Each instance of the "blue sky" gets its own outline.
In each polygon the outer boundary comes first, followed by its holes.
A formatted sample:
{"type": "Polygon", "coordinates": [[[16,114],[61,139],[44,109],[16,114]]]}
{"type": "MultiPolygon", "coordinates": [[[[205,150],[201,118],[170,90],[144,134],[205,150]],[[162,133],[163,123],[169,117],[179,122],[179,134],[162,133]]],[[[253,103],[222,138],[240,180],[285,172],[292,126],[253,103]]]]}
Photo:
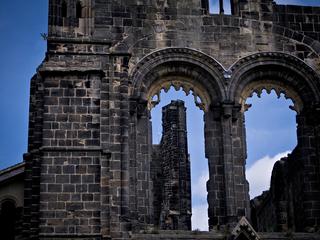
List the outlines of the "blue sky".
{"type": "MultiPolygon", "coordinates": [[[[47,0],[34,0],[30,1],[18,0],[2,1],[0,12],[0,30],[1,34],[0,43],[0,80],[1,84],[0,93],[0,109],[2,110],[0,120],[0,169],[4,168],[22,161],[22,154],[26,152],[27,140],[28,114],[29,91],[30,79],[45,56],[46,42],[42,40],[40,33],[47,33],[47,0]]],[[[296,143],[294,112],[288,109],[290,102],[282,98],[277,100],[274,94],[269,95],[263,94],[262,100],[255,97],[249,100],[253,103],[253,107],[246,113],[246,117],[248,148],[248,168],[254,169],[261,159],[275,160],[274,156],[284,153],[293,149],[296,143]]],[[[194,202],[200,206],[205,203],[205,198],[197,186],[203,186],[207,169],[206,161],[203,155],[203,113],[194,106],[192,97],[184,99],[188,108],[189,124],[189,141],[192,164],[192,170],[194,189],[199,190],[195,195],[194,202]]],[[[315,5],[320,6],[320,0],[279,0],[276,2],[284,4],[315,5]]],[[[161,125],[159,115],[161,104],[154,111],[159,113],[153,113],[154,125],[155,140],[160,137],[161,125]]],[[[183,98],[185,94],[170,93],[163,96],[162,107],[172,99],[183,98]]]]}
{"type": "MultiPolygon", "coordinates": [[[[254,196],[261,194],[262,190],[267,190],[271,172],[274,163],[282,157],[287,155],[296,145],[296,113],[288,107],[293,104],[291,100],[287,100],[282,94],[279,99],[273,90],[269,95],[264,90],[259,99],[256,94],[246,102],[253,105],[245,114],[247,130],[248,157],[247,162],[247,176],[251,186],[251,195],[254,196]]],[[[206,219],[202,217],[206,212],[207,207],[206,196],[206,182],[208,178],[208,169],[207,160],[204,155],[204,131],[203,112],[195,106],[192,94],[187,95],[181,90],[177,92],[172,86],[168,93],[161,92],[160,97],[160,103],[152,111],[153,137],[153,142],[158,144],[161,139],[162,132],[161,117],[161,111],[162,107],[168,104],[173,100],[179,99],[184,100],[187,108],[187,119],[188,145],[191,162],[192,194],[193,214],[194,223],[193,228],[206,229],[206,219]]]]}
{"type": "MultiPolygon", "coordinates": [[[[320,0],[273,0],[278,4],[285,4],[296,5],[315,6],[319,6],[320,4],[320,0]]],[[[210,11],[214,13],[219,13],[219,0],[210,0],[210,11]]],[[[230,1],[228,0],[223,0],[224,2],[224,8],[225,14],[231,14],[230,3],[230,1]]]]}
{"type": "Polygon", "coordinates": [[[40,33],[47,32],[47,1],[43,0],[34,0],[30,1],[14,0],[1,2],[0,15],[0,30],[1,34],[0,43],[0,80],[1,84],[0,93],[0,107],[1,111],[0,126],[0,169],[22,161],[22,154],[26,152],[27,140],[29,89],[30,79],[36,71],[37,67],[45,57],[46,42],[42,40],[40,33]]]}

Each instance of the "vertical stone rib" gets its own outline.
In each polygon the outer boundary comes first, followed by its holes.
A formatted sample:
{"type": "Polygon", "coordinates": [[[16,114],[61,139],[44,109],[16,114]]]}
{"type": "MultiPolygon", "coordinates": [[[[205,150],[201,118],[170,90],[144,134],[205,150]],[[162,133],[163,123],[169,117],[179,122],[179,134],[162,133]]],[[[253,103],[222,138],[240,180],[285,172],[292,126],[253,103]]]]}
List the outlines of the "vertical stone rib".
{"type": "Polygon", "coordinates": [[[235,207],[236,209],[234,178],[234,164],[233,160],[232,137],[232,117],[231,119],[232,113],[232,106],[228,105],[224,105],[223,108],[222,126],[223,146],[224,171],[225,176],[225,180],[226,208],[226,224],[235,224],[237,221],[235,207]]]}
{"type": "Polygon", "coordinates": [[[110,106],[109,102],[110,86],[110,80],[112,79],[106,77],[107,73],[106,72],[104,78],[102,76],[100,93],[101,97],[100,122],[100,142],[103,152],[101,160],[101,234],[104,239],[110,237],[110,205],[111,195],[110,184],[110,160],[111,156],[110,147],[110,106]]]}
{"type": "Polygon", "coordinates": [[[121,139],[121,183],[121,212],[122,222],[128,222],[126,223],[122,223],[121,230],[124,231],[129,231],[130,220],[129,199],[129,141],[128,136],[129,138],[129,110],[128,87],[128,71],[127,67],[124,63],[129,61],[122,59],[122,71],[120,75],[120,98],[121,96],[120,103],[120,123],[121,133],[120,131],[121,139]]]}

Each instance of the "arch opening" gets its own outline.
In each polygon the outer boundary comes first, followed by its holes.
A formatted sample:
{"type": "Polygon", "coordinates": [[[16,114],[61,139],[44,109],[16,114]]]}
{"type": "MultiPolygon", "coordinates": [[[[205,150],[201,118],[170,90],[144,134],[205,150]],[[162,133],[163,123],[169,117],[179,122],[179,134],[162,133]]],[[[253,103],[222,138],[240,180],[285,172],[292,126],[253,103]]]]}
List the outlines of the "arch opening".
{"type": "Polygon", "coordinates": [[[17,218],[16,205],[15,201],[14,201],[10,199],[6,199],[1,202],[0,215],[1,233],[1,237],[8,240],[14,240],[15,238],[15,229],[17,218]]]}
{"type": "Polygon", "coordinates": [[[291,153],[297,145],[297,138],[296,127],[297,129],[296,116],[297,112],[295,110],[293,101],[284,94],[286,93],[280,93],[275,90],[271,90],[267,88],[256,92],[246,99],[246,107],[251,106],[245,113],[245,124],[247,148],[246,174],[250,185],[250,200],[263,194],[264,191],[268,191],[270,187],[270,182],[272,170],[275,163],[277,161],[291,153]]]}
{"type": "MultiPolygon", "coordinates": [[[[291,113],[291,120],[284,123],[285,127],[279,129],[273,134],[268,142],[275,142],[281,138],[281,132],[288,124],[292,126],[290,141],[293,142],[291,146],[265,156],[260,156],[260,165],[264,166],[266,161],[274,158],[275,164],[271,163],[269,167],[272,171],[269,190],[250,201],[251,220],[253,225],[258,232],[275,232],[298,231],[305,232],[312,227],[313,222],[318,220],[318,216],[308,216],[308,211],[314,210],[314,206],[306,207],[307,201],[318,201],[309,192],[318,191],[318,173],[306,171],[310,166],[317,168],[318,162],[314,156],[319,156],[317,141],[317,129],[320,122],[313,116],[318,116],[319,88],[318,77],[314,70],[300,60],[288,54],[274,53],[260,53],[252,55],[240,60],[232,66],[232,76],[229,93],[234,102],[240,104],[242,108],[241,115],[250,114],[251,102],[246,100],[255,94],[263,96],[267,93],[274,95],[274,99],[280,96],[280,100],[290,99],[291,103],[287,105],[281,112],[291,113]],[[304,187],[312,182],[317,182],[312,189],[304,187]],[[312,175],[313,181],[307,176],[312,175]],[[294,110],[289,112],[288,107],[294,110]]],[[[247,151],[252,143],[245,143],[247,138],[244,133],[242,138],[243,146],[244,165],[247,158],[247,151]]],[[[271,120],[266,117],[255,122],[260,122],[266,121],[270,124],[284,120],[271,120]]],[[[254,137],[254,142],[259,150],[260,145],[254,137]]],[[[245,134],[245,126],[240,122],[241,128],[245,134]]],[[[267,108],[263,106],[263,113],[267,113],[267,108]]],[[[265,132],[271,133],[270,126],[265,132]]],[[[274,107],[280,104],[269,104],[274,107]]],[[[264,172],[267,167],[261,167],[264,172]]],[[[257,194],[261,194],[261,188],[257,194]]]]}
{"type": "Polygon", "coordinates": [[[135,98],[139,98],[148,101],[162,89],[166,89],[171,86],[181,87],[187,92],[191,90],[197,93],[202,100],[208,103],[207,110],[212,102],[218,102],[225,97],[225,91],[220,92],[224,85],[224,79],[223,75],[224,71],[223,67],[214,59],[203,53],[192,49],[184,48],[168,48],[151,53],[142,59],[141,59],[134,69],[129,70],[133,84],[129,91],[131,96],[135,98]]]}
{"type": "Polygon", "coordinates": [[[210,97],[206,90],[200,85],[195,85],[190,79],[182,77],[173,77],[169,76],[171,77],[164,78],[160,81],[154,84],[149,90],[147,94],[148,104],[148,109],[151,110],[159,104],[161,99],[160,94],[162,90],[166,93],[173,87],[177,91],[182,90],[187,96],[191,94],[193,95],[195,105],[201,110],[207,112],[211,103],[210,97]]]}
{"type": "MultiPolygon", "coordinates": [[[[153,147],[153,156],[158,154],[157,159],[159,158],[170,160],[162,162],[161,169],[165,170],[179,168],[179,172],[172,171],[164,176],[158,168],[158,179],[169,177],[170,181],[178,176],[177,183],[179,188],[167,183],[164,178],[162,186],[166,192],[170,192],[171,196],[167,196],[163,192],[161,196],[156,194],[155,202],[154,206],[161,206],[161,209],[155,208],[155,224],[158,224],[160,229],[171,230],[195,230],[208,231],[208,210],[206,185],[209,175],[208,164],[204,150],[204,109],[199,107],[199,104],[195,104],[195,95],[191,90],[186,93],[185,89],[167,85],[168,87],[159,91],[156,96],[157,105],[153,105],[151,112],[153,147]],[[186,208],[187,212],[181,212],[187,216],[174,216],[173,213],[177,213],[186,208]],[[176,123],[179,127],[179,137],[175,136],[175,127],[176,123]],[[175,119],[175,111],[176,106],[178,111],[182,108],[177,116],[180,116],[175,119]],[[169,161],[178,161],[179,166],[171,162],[169,161]],[[173,138],[177,140],[177,144],[171,141],[173,138]],[[178,205],[185,207],[179,209],[178,205]],[[180,131],[186,131],[184,135],[180,131]],[[184,153],[180,151],[184,148],[184,153]],[[167,209],[167,215],[164,213],[167,209]]],[[[155,193],[161,192],[161,182],[157,181],[155,187],[155,193]]]]}
{"type": "MultiPolygon", "coordinates": [[[[192,103],[192,107],[203,114],[203,119],[200,121],[205,124],[199,132],[205,133],[201,141],[204,142],[204,154],[207,161],[206,165],[208,174],[203,174],[202,178],[198,177],[199,183],[206,190],[204,194],[207,195],[207,199],[203,198],[202,202],[208,202],[208,207],[205,207],[205,213],[208,212],[208,219],[202,218],[205,222],[205,226],[200,230],[208,230],[208,224],[212,229],[214,222],[215,208],[215,194],[221,190],[216,190],[213,186],[217,178],[213,178],[217,173],[213,144],[214,140],[219,146],[220,142],[218,133],[213,130],[218,129],[219,122],[215,122],[213,103],[219,104],[225,98],[223,68],[219,63],[212,58],[200,52],[191,49],[183,48],[167,48],[150,54],[139,61],[134,69],[129,70],[131,77],[131,85],[129,88],[129,93],[133,101],[132,122],[138,128],[132,129],[138,133],[131,135],[138,140],[130,149],[138,153],[137,158],[139,164],[141,151],[144,156],[151,156],[152,136],[152,129],[150,119],[150,115],[163,101],[163,96],[165,92],[170,92],[170,89],[179,90],[184,97],[187,94],[192,103]],[[209,181],[206,180],[209,174],[209,181]]],[[[160,210],[151,210],[157,216],[153,223],[157,229],[160,221],[160,210]]],[[[180,224],[174,218],[168,221],[173,224],[173,228],[178,229],[180,224]]],[[[187,220],[190,222],[179,230],[191,230],[191,221],[187,220]]],[[[162,204],[153,203],[151,209],[162,204]]],[[[151,170],[151,175],[156,176],[155,171],[151,170]]],[[[173,214],[178,213],[175,211],[166,211],[173,214]]],[[[162,205],[167,209],[167,205],[162,205]]],[[[196,229],[201,227],[192,227],[196,229]]],[[[194,121],[191,125],[195,125],[194,121]]]]}
{"type": "Polygon", "coordinates": [[[290,109],[295,111],[298,114],[302,111],[303,107],[303,101],[293,88],[283,83],[275,81],[269,80],[263,80],[265,81],[253,82],[249,83],[242,91],[240,98],[239,104],[242,106],[242,110],[243,112],[248,110],[251,106],[251,105],[247,103],[248,98],[252,98],[255,93],[259,99],[260,98],[264,91],[268,94],[272,93],[271,92],[275,93],[278,99],[282,96],[286,99],[291,99],[292,103],[289,107],[290,109]]]}
{"type": "MultiPolygon", "coordinates": [[[[249,189],[251,213],[251,221],[256,230],[264,232],[268,232],[283,231],[283,229],[279,229],[279,222],[278,215],[280,202],[275,193],[277,188],[284,192],[286,188],[283,185],[284,179],[280,177],[276,181],[274,180],[279,173],[276,166],[280,163],[287,164],[295,159],[295,153],[298,144],[296,115],[298,114],[294,105],[294,101],[287,96],[285,91],[280,93],[275,89],[265,88],[264,90],[258,91],[251,95],[246,101],[251,107],[245,114],[245,122],[247,149],[246,178],[249,183],[249,189]]],[[[292,203],[290,199],[284,198],[288,209],[292,208],[292,203]]],[[[287,222],[286,228],[291,227],[291,223],[287,222]]],[[[290,218],[288,213],[284,214],[286,219],[290,218]]]]}

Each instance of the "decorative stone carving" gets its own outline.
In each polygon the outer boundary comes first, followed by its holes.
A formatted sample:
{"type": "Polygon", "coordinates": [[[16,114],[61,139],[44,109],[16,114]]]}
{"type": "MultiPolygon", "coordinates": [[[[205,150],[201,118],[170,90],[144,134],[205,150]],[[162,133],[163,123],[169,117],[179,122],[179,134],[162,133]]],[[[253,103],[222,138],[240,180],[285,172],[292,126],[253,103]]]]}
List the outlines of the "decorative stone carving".
{"type": "Polygon", "coordinates": [[[242,217],[238,224],[237,225],[233,230],[232,232],[233,240],[258,240],[262,239],[260,237],[255,231],[251,225],[245,217],[242,217]]]}
{"type": "Polygon", "coordinates": [[[150,110],[156,106],[160,101],[160,93],[162,89],[166,94],[172,86],[175,90],[178,91],[182,89],[188,97],[191,91],[194,97],[194,101],[196,105],[200,110],[207,111],[209,106],[210,106],[211,102],[210,98],[205,89],[204,90],[202,86],[193,83],[184,78],[180,77],[182,78],[176,78],[172,80],[171,79],[171,78],[164,79],[164,80],[152,86],[147,95],[148,103],[148,109],[150,110]],[[154,96],[157,96],[156,100],[155,101],[154,96]]]}
{"type": "Polygon", "coordinates": [[[246,100],[251,97],[252,97],[255,92],[259,98],[260,98],[263,91],[264,89],[269,95],[273,89],[277,95],[279,99],[280,98],[282,93],[286,99],[290,99],[293,101],[294,105],[289,108],[295,111],[299,114],[303,108],[303,102],[298,94],[291,87],[281,83],[273,81],[265,81],[253,82],[247,85],[244,89],[241,95],[240,103],[242,107],[242,112],[244,112],[248,110],[251,106],[250,104],[246,104],[246,100]]]}

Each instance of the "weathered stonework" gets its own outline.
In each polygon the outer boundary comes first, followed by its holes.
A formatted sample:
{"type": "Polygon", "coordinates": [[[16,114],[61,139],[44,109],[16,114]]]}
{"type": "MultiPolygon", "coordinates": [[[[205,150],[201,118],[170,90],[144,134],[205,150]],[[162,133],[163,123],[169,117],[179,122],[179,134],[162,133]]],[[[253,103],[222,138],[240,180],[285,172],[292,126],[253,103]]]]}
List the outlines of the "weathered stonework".
{"type": "MultiPolygon", "coordinates": [[[[209,180],[207,184],[209,226],[211,233],[198,236],[187,233],[164,233],[163,239],[223,239],[225,234],[244,216],[250,218],[249,188],[245,176],[246,146],[244,121],[245,101],[253,92],[273,88],[293,99],[297,113],[298,139],[296,162],[300,166],[291,171],[296,176],[285,189],[298,189],[300,193],[293,195],[295,226],[292,230],[303,231],[317,230],[320,223],[320,178],[319,174],[320,144],[319,124],[320,84],[319,80],[320,64],[320,7],[279,6],[271,0],[232,0],[232,15],[209,14],[207,0],[81,0],[49,0],[49,17],[48,47],[46,57],[31,82],[29,137],[28,152],[25,156],[24,228],[23,239],[161,239],[162,234],[154,235],[142,234],[154,230],[155,203],[152,192],[154,188],[151,169],[152,155],[151,128],[149,118],[153,98],[161,89],[170,86],[181,87],[187,92],[193,90],[197,106],[204,111],[205,152],[209,167],[209,180]]],[[[293,235],[294,239],[317,239],[317,235],[293,235]]],[[[259,234],[262,239],[275,239],[269,234],[259,234]]],[[[276,231],[291,229],[292,223],[276,231]]],[[[278,239],[286,239],[286,234],[278,234],[278,239]]]]}
{"type": "Polygon", "coordinates": [[[191,230],[191,181],[190,160],[188,151],[186,117],[186,109],[183,101],[177,100],[162,108],[162,119],[163,133],[160,145],[153,148],[153,156],[151,164],[152,179],[153,183],[154,212],[155,216],[154,221],[154,225],[163,230],[191,230]]]}

